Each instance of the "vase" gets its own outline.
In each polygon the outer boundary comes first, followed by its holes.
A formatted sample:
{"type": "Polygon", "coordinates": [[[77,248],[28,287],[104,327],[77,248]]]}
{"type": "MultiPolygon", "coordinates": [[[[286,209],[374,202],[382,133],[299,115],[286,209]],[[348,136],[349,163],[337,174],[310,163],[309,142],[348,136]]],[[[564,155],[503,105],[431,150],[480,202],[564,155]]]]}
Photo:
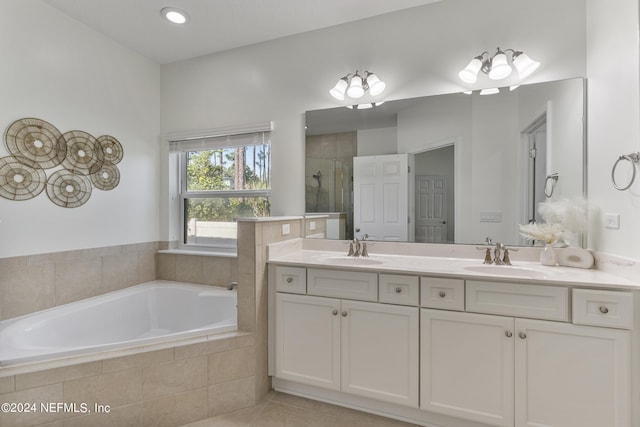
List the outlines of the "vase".
{"type": "Polygon", "coordinates": [[[553,247],[551,243],[546,243],[540,254],[540,261],[542,265],[549,266],[555,266],[558,262],[558,260],[553,247]]]}

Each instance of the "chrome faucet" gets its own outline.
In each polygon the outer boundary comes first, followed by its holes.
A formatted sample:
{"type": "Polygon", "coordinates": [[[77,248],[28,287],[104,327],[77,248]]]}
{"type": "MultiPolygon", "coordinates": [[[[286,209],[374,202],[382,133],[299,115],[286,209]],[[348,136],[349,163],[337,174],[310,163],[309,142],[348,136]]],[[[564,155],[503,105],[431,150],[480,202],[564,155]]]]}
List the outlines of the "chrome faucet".
{"type": "Polygon", "coordinates": [[[237,290],[238,284],[238,282],[236,281],[232,281],[227,285],[227,289],[229,290],[233,290],[235,287],[237,290]]]}

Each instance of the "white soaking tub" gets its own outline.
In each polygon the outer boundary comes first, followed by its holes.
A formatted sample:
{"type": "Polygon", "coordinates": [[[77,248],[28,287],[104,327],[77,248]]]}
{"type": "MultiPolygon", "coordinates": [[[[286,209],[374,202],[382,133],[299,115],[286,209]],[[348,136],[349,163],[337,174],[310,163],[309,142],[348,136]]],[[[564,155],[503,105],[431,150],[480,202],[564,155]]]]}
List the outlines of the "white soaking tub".
{"type": "Polygon", "coordinates": [[[175,340],[237,330],[237,293],[222,287],[196,285],[164,281],[154,281],[0,322],[0,367],[67,356],[72,356],[175,340]]]}

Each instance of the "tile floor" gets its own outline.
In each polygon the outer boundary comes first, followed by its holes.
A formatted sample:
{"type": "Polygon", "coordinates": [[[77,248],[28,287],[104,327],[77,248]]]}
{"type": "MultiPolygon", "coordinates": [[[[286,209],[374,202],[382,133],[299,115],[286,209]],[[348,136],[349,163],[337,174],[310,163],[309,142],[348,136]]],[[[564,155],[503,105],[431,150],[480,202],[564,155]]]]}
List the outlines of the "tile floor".
{"type": "Polygon", "coordinates": [[[278,392],[272,392],[263,403],[250,408],[240,410],[186,425],[182,427],[411,427],[415,425],[332,405],[278,392]]]}

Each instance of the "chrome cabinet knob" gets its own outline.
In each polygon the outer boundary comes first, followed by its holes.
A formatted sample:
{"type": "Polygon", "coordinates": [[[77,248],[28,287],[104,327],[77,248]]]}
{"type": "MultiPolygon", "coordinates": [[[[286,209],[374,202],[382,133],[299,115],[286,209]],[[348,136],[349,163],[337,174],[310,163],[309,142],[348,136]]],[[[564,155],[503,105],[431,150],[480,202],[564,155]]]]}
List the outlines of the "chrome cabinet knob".
{"type": "Polygon", "coordinates": [[[401,293],[402,291],[403,290],[399,287],[396,287],[395,290],[396,293],[401,293]]]}
{"type": "Polygon", "coordinates": [[[345,311],[344,311],[340,314],[344,317],[348,316],[347,315],[347,312],[345,311]]]}
{"type": "Polygon", "coordinates": [[[519,338],[524,339],[526,339],[527,336],[526,333],[522,332],[519,333],[519,338]]]}
{"type": "Polygon", "coordinates": [[[599,309],[599,310],[602,314],[606,314],[610,311],[609,310],[606,306],[601,306],[599,309]]]}
{"type": "Polygon", "coordinates": [[[292,277],[288,277],[286,280],[287,283],[289,283],[293,282],[293,278],[292,277]]]}
{"type": "Polygon", "coordinates": [[[332,312],[332,313],[335,317],[338,313],[338,310],[336,309],[335,308],[332,312]]]}
{"type": "Polygon", "coordinates": [[[513,335],[511,331],[507,330],[505,332],[505,336],[509,338],[511,338],[513,335]]]}
{"type": "Polygon", "coordinates": [[[439,292],[439,297],[444,298],[446,296],[446,292],[442,291],[439,292]]]}

